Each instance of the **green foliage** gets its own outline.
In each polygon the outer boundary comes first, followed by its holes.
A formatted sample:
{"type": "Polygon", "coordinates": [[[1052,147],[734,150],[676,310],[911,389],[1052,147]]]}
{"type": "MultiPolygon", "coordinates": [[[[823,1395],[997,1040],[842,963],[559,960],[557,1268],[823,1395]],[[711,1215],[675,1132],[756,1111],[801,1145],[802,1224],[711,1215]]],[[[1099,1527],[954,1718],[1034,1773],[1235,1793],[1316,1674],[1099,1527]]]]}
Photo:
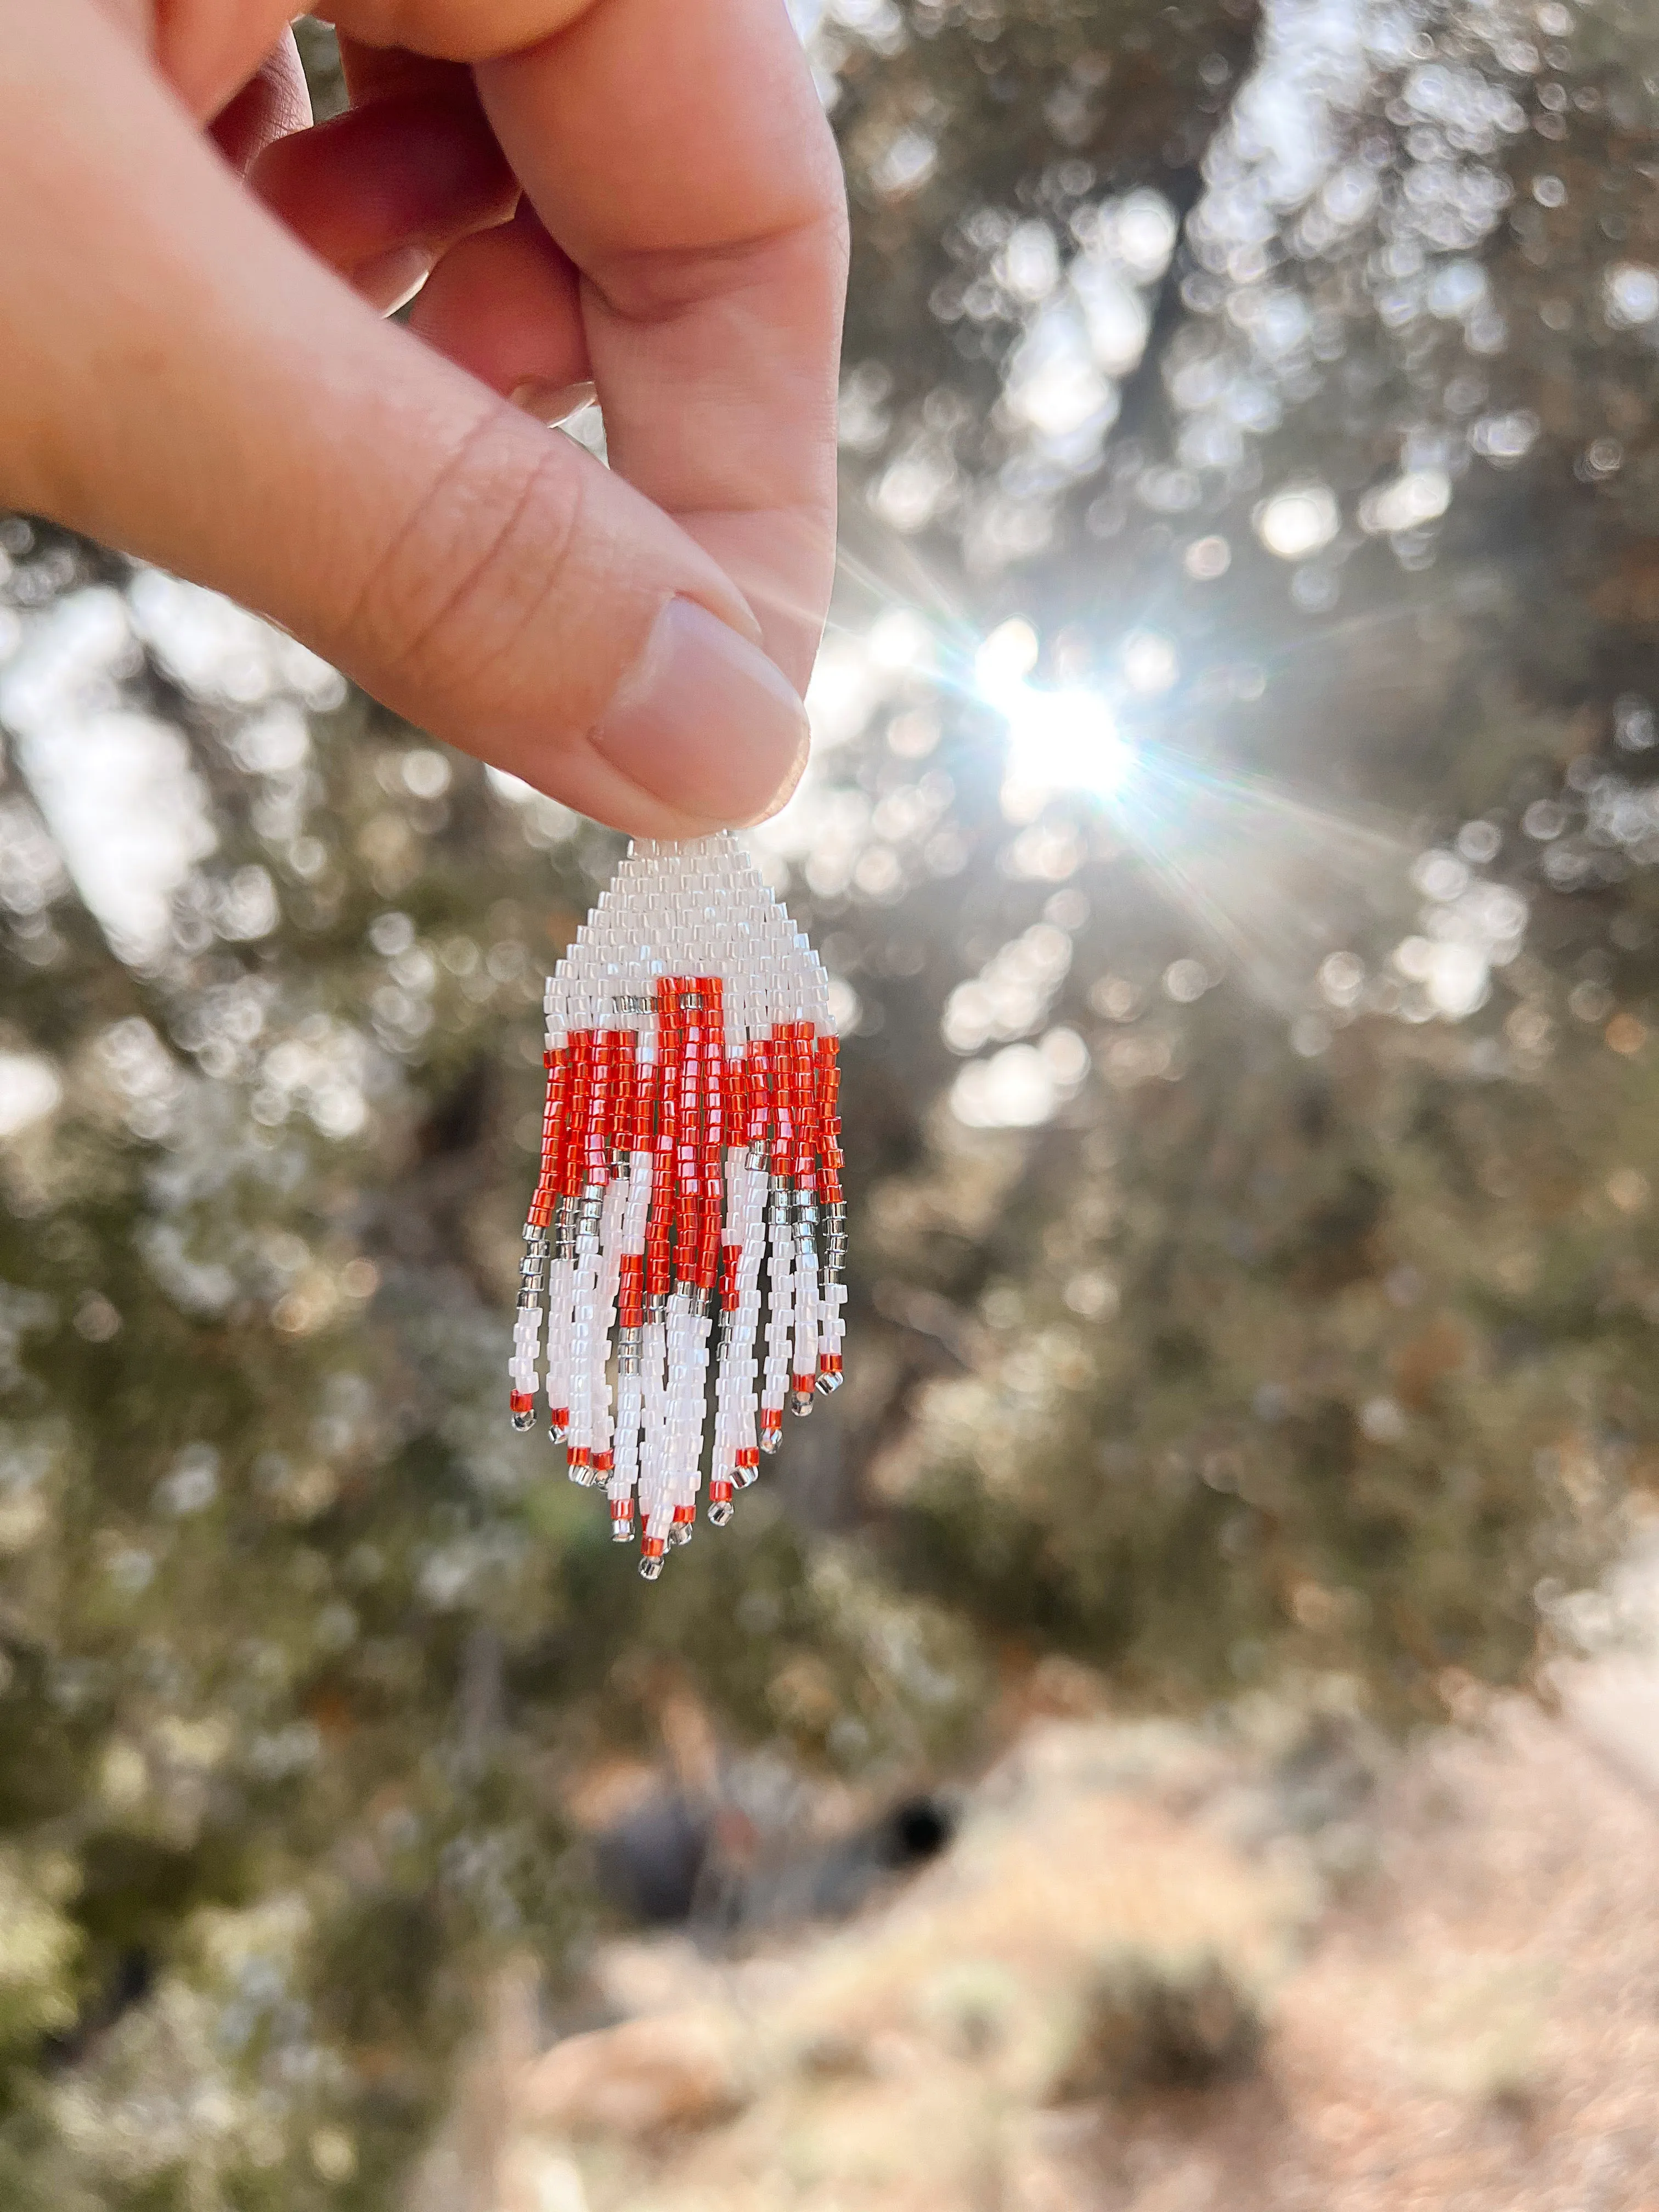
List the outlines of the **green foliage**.
{"type": "Polygon", "coordinates": [[[43,2037],[70,2027],[74,2012],[68,1996],[80,1945],[75,1923],[62,1911],[62,1897],[53,1896],[68,1870],[61,1863],[35,1870],[10,1859],[0,1863],[0,2064],[31,2055],[43,2037]]]}

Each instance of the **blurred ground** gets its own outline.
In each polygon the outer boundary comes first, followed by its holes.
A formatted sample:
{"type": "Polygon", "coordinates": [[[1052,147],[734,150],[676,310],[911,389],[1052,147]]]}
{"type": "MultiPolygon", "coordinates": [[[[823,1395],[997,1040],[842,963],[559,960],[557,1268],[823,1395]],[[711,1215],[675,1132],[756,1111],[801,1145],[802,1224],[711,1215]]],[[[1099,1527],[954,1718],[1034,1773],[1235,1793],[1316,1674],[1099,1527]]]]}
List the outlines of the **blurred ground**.
{"type": "MultiPolygon", "coordinates": [[[[1382,1747],[1340,1710],[1249,1712],[1224,1732],[1098,1717],[1036,1721],[966,1798],[953,1844],[912,1880],[875,1893],[854,1920],[738,1960],[710,1958],[680,1934],[608,1945],[592,1963],[592,2002],[613,2021],[537,2052],[526,1988],[504,1984],[494,2044],[479,2053],[419,2201],[481,2212],[1363,2212],[1451,2206],[1470,2212],[1659,2212],[1659,1668],[1630,1647],[1561,1674],[1556,1708],[1449,1687],[1457,1723],[1401,1752],[1382,1747]]],[[[1631,1573],[1614,1595],[1652,1594],[1652,1576],[1631,1573]]]]}

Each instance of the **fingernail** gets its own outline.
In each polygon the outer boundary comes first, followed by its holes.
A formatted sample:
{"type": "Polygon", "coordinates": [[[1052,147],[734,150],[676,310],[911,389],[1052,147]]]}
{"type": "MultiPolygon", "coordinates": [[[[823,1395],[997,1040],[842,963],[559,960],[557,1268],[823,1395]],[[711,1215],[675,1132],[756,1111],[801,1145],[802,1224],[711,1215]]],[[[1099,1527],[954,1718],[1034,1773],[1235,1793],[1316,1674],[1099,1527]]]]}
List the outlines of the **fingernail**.
{"type": "Polygon", "coordinates": [[[424,283],[434,264],[434,256],[423,246],[411,246],[397,248],[368,261],[351,271],[349,280],[354,289],[383,314],[391,314],[411,300],[424,283]]]}
{"type": "Polygon", "coordinates": [[[540,422],[556,426],[594,401],[596,386],[590,381],[561,386],[545,382],[529,381],[520,385],[509,394],[512,404],[540,422]]]}
{"type": "Polygon", "coordinates": [[[800,746],[789,774],[763,808],[750,819],[751,824],[769,820],[780,813],[793,797],[809,764],[810,752],[810,725],[806,739],[800,746]]]}
{"type": "Polygon", "coordinates": [[[618,687],[591,741],[599,754],[637,785],[676,810],[711,823],[738,825],[763,817],[799,781],[807,751],[808,731],[804,707],[785,675],[765,655],[696,602],[677,596],[659,613],[643,653],[618,687]]]}

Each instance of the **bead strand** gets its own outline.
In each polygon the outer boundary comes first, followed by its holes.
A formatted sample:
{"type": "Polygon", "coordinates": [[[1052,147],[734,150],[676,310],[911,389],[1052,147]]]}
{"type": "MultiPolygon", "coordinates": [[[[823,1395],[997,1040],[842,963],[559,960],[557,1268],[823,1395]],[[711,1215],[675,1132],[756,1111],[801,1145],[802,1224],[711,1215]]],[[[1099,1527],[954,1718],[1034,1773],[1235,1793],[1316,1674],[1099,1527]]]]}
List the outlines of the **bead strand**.
{"type": "Polygon", "coordinates": [[[671,1550],[691,1536],[708,1460],[708,1518],[720,1527],[781,1437],[786,1405],[800,1415],[841,1382],[846,1212],[841,1190],[836,1054],[823,969],[733,838],[727,834],[682,844],[637,841],[546,987],[546,1092],[540,1172],[527,1217],[509,1373],[513,1424],[533,1427],[538,1380],[573,1481],[605,1489],[614,1538],[641,1542],[641,1572],[654,1581],[671,1550]]]}

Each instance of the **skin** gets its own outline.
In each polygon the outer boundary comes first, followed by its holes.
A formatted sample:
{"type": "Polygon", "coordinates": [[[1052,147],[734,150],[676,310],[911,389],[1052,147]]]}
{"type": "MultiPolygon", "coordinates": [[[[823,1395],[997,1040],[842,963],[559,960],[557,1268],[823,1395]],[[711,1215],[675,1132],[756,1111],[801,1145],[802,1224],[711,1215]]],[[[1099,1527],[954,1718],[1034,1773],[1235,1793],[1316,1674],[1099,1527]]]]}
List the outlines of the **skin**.
{"type": "Polygon", "coordinates": [[[0,225],[0,502],[47,516],[222,591],[276,619],[410,720],[597,817],[644,835],[682,835],[770,811],[799,775],[805,729],[792,695],[742,640],[804,690],[826,605],[833,562],[835,377],[847,247],[837,157],[781,0],[338,0],[350,112],[313,128],[285,7],[263,0],[0,0],[0,204],[30,214],[0,225]],[[726,689],[710,689],[657,622],[672,600],[707,611],[726,689]],[[548,423],[597,389],[605,415],[609,471],[548,423]],[[638,694],[642,670],[665,678],[625,745],[621,704],[638,694]],[[407,330],[383,319],[423,278],[407,330]]]}

